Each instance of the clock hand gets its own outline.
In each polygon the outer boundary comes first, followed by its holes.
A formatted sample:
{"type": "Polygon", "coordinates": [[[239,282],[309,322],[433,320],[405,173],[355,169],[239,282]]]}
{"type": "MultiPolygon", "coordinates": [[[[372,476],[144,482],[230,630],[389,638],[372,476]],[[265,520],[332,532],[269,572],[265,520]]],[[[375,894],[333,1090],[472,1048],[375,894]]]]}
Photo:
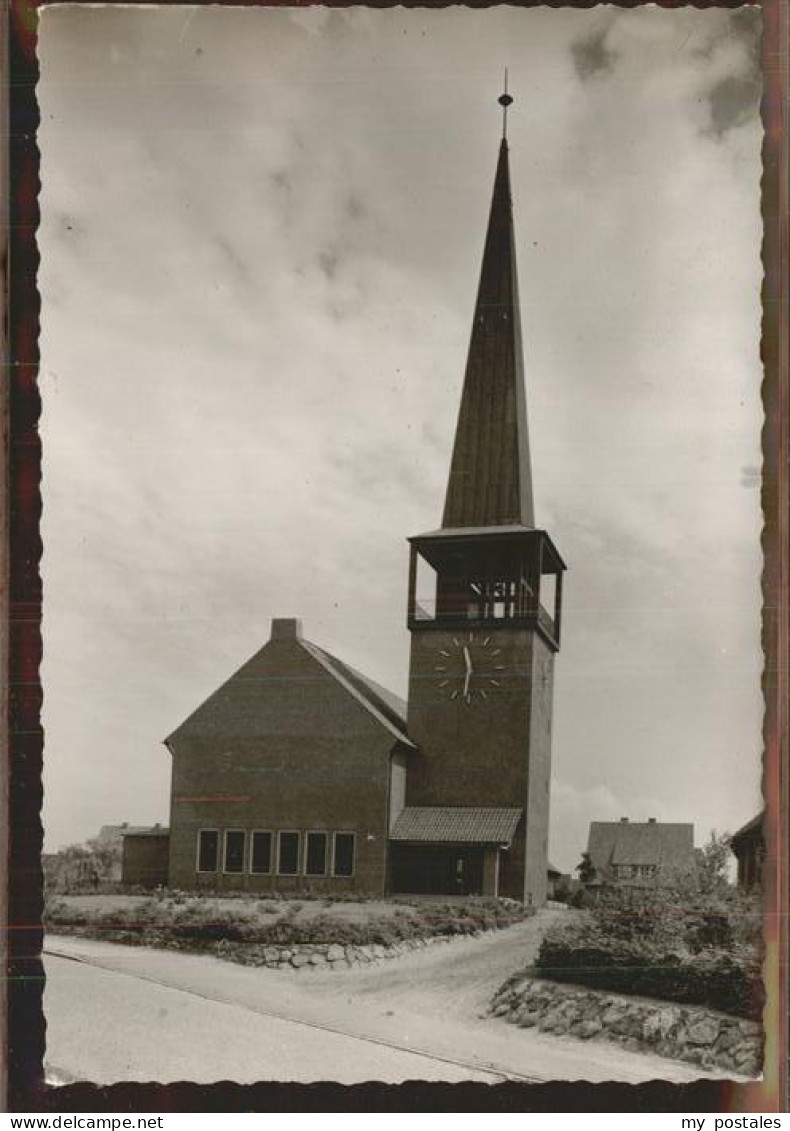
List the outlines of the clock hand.
{"type": "Polygon", "coordinates": [[[463,692],[463,696],[468,699],[468,694],[469,684],[471,676],[471,667],[467,672],[465,678],[463,692]]]}
{"type": "Polygon", "coordinates": [[[463,647],[463,653],[467,671],[470,675],[472,671],[472,665],[468,647],[463,647]]]}

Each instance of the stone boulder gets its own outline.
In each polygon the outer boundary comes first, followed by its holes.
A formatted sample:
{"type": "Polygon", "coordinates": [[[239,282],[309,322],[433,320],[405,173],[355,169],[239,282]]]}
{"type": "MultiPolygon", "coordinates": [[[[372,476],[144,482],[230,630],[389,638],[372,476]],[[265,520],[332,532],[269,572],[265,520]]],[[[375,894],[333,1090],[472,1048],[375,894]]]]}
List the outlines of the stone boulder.
{"type": "Polygon", "coordinates": [[[716,1023],[713,1018],[708,1018],[702,1017],[694,1021],[686,1030],[686,1038],[689,1043],[696,1046],[706,1046],[714,1044],[719,1034],[719,1027],[716,1023]]]}

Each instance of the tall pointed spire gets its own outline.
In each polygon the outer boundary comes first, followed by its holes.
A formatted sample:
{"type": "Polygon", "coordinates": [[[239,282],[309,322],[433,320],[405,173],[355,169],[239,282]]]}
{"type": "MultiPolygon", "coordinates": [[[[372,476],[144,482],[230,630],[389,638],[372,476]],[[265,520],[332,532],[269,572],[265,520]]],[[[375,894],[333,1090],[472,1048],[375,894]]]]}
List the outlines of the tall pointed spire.
{"type": "MultiPolygon", "coordinates": [[[[507,142],[502,136],[458,421],[442,524],[446,528],[516,524],[533,528],[534,520],[519,305],[507,142]]],[[[512,100],[506,92],[499,100],[505,113],[512,100]]]]}

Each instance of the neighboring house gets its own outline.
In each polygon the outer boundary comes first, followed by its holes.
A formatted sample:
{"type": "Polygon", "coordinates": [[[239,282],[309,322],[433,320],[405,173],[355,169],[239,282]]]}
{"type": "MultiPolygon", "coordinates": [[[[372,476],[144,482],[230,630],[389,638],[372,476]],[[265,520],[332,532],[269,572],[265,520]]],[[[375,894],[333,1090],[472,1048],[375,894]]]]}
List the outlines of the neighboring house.
{"type": "MultiPolygon", "coordinates": [[[[172,887],[268,891],[481,893],[545,904],[554,658],[559,649],[562,576],[565,566],[548,533],[536,527],[533,506],[507,142],[502,139],[441,528],[410,538],[407,617],[411,638],[408,704],[303,636],[297,618],[273,619],[270,640],[167,738],[172,770],[168,881],[172,887]]],[[[307,573],[316,566],[309,555],[293,564],[307,573]]]]}
{"type": "Polygon", "coordinates": [[[119,825],[104,825],[90,844],[101,850],[108,850],[112,855],[109,861],[109,870],[106,879],[111,882],[128,882],[124,873],[123,866],[124,842],[126,837],[148,834],[151,830],[155,832],[160,830],[160,826],[156,825],[151,829],[147,826],[132,826],[125,822],[119,825]]]}
{"type": "MultiPolygon", "coordinates": [[[[122,865],[124,838],[128,836],[148,833],[149,826],[134,826],[125,822],[119,825],[105,825],[101,827],[97,836],[88,843],[100,850],[106,850],[112,855],[110,861],[110,871],[106,878],[114,883],[125,879],[122,874],[122,865]]],[[[154,826],[158,830],[160,825],[154,826]]]]}
{"type": "Polygon", "coordinates": [[[151,827],[136,827],[122,834],[122,853],[121,862],[122,880],[124,884],[149,888],[166,885],[168,881],[169,859],[169,829],[157,824],[151,827]]]}
{"type": "Polygon", "coordinates": [[[737,880],[739,888],[748,891],[762,886],[765,854],[764,823],[764,810],[730,837],[730,846],[737,860],[737,880]]]}
{"type": "Polygon", "coordinates": [[[645,822],[632,822],[626,817],[617,822],[591,822],[587,851],[594,874],[587,886],[615,885],[620,886],[649,886],[656,883],[669,882],[673,877],[693,871],[695,864],[693,837],[693,824],[665,823],[652,818],[645,822]]]}
{"type": "Polygon", "coordinates": [[[100,828],[99,832],[93,840],[93,843],[103,847],[117,846],[121,847],[123,836],[143,830],[148,827],[133,826],[125,822],[118,825],[104,825],[100,828]]]}
{"type": "Polygon", "coordinates": [[[561,872],[549,862],[547,868],[547,895],[549,899],[554,899],[556,895],[557,887],[560,882],[563,878],[567,879],[568,877],[563,877],[561,872]]]}

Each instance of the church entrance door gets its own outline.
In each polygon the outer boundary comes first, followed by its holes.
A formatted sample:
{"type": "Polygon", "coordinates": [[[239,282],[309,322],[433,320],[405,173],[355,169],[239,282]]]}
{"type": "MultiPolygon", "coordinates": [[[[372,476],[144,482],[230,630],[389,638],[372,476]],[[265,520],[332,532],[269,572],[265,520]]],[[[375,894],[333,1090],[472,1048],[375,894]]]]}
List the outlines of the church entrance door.
{"type": "Polygon", "coordinates": [[[391,886],[393,892],[404,894],[477,895],[483,893],[483,848],[475,846],[393,844],[391,858],[391,886]]]}

